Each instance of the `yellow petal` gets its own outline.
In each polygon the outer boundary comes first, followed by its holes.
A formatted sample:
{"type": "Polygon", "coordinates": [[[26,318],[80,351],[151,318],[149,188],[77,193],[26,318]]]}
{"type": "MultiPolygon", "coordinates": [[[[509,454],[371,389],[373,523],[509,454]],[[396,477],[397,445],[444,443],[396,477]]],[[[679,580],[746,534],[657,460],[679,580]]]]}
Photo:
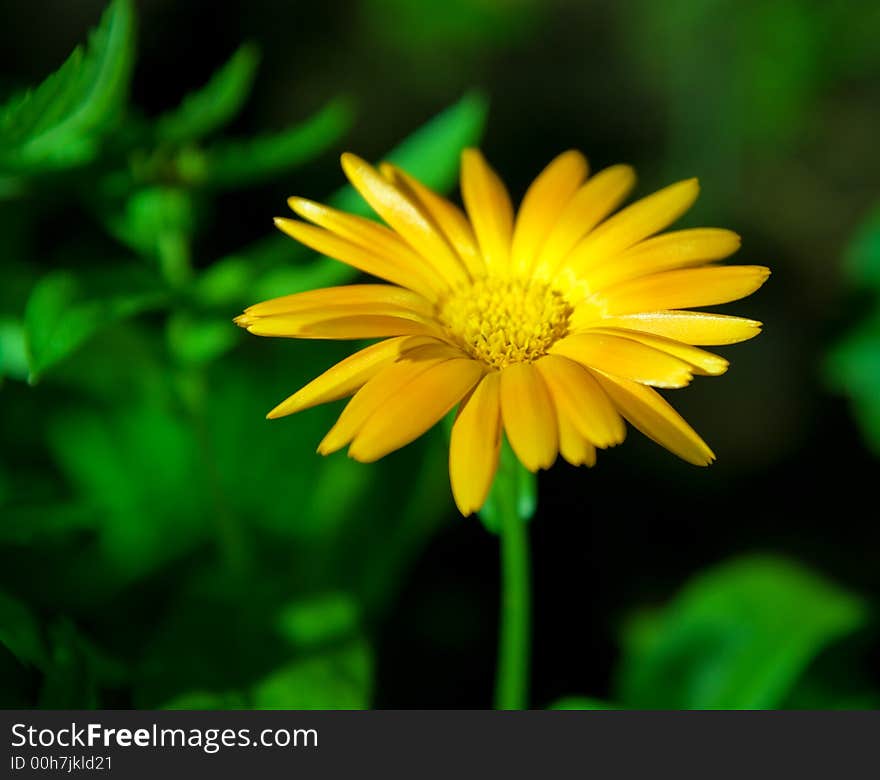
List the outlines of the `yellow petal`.
{"type": "Polygon", "coordinates": [[[434,307],[427,299],[417,293],[397,286],[373,284],[339,286],[306,291],[269,300],[248,307],[244,312],[252,318],[295,313],[331,307],[340,307],[369,305],[388,306],[408,310],[426,317],[433,317],[434,307]]]}
{"type": "Polygon", "coordinates": [[[555,460],[558,446],[558,427],[554,406],[548,390],[538,371],[530,364],[514,364],[502,369],[500,378],[502,416],[507,437],[513,450],[525,467],[534,472],[541,468],[549,468],[555,460]]]}
{"type": "Polygon", "coordinates": [[[727,257],[736,252],[742,242],[737,234],[726,229],[708,228],[699,228],[671,232],[640,242],[616,257],[591,268],[586,277],[591,289],[598,290],[626,280],[672,269],[702,264],[727,257]]]}
{"type": "Polygon", "coordinates": [[[311,407],[351,395],[382,369],[390,365],[407,350],[426,344],[429,340],[421,337],[398,337],[385,340],[354,353],[329,369],[272,409],[267,416],[270,420],[293,414],[311,407]]]}
{"type": "Polygon", "coordinates": [[[583,366],[561,355],[546,355],[535,363],[546,383],[558,412],[565,415],[579,433],[596,446],[604,448],[621,443],[625,436],[625,426],[619,413],[593,377],[583,366]]]}
{"type": "Polygon", "coordinates": [[[559,428],[559,447],[560,453],[565,460],[575,466],[585,465],[592,466],[596,464],[596,449],[584,436],[579,433],[567,415],[557,405],[557,413],[559,428]]]}
{"type": "Polygon", "coordinates": [[[444,234],[463,262],[471,277],[478,278],[485,274],[485,265],[481,256],[473,230],[463,211],[451,202],[438,194],[402,170],[390,164],[384,164],[381,169],[390,179],[397,186],[413,199],[418,201],[444,234]]]}
{"type": "MultiPolygon", "coordinates": [[[[396,267],[415,271],[426,282],[430,283],[436,275],[432,266],[395,232],[373,220],[343,212],[301,197],[292,197],[287,200],[290,208],[301,217],[373,253],[390,259],[396,267]]],[[[438,284],[439,289],[443,290],[444,284],[438,284]]]]}
{"type": "Polygon", "coordinates": [[[498,466],[501,436],[500,393],[500,373],[492,372],[485,376],[461,406],[452,429],[450,444],[449,461],[450,480],[454,499],[462,515],[467,516],[482,508],[490,489],[498,466]]]}
{"type": "Polygon", "coordinates": [[[407,335],[429,335],[444,336],[441,327],[431,319],[408,309],[390,304],[359,304],[344,306],[326,306],[321,308],[254,318],[248,314],[245,327],[253,335],[311,339],[362,339],[407,335]]]}
{"type": "Polygon", "coordinates": [[[635,171],[628,165],[614,165],[598,173],[579,189],[563,210],[541,249],[535,273],[543,278],[550,278],[568,254],[581,239],[621,204],[637,181],[635,171]]]}
{"type": "Polygon", "coordinates": [[[261,317],[247,327],[248,332],[258,336],[277,336],[294,339],[379,339],[391,336],[432,336],[441,337],[442,333],[436,325],[416,319],[410,315],[370,314],[334,314],[326,312],[306,312],[302,314],[280,314],[274,317],[261,317]]]}
{"type": "Polygon", "coordinates": [[[587,333],[569,335],[552,346],[551,353],[567,357],[585,366],[642,383],[660,387],[674,388],[686,386],[692,379],[692,367],[678,358],[631,340],[603,334],[587,333]]]}
{"type": "Polygon", "coordinates": [[[592,328],[587,333],[602,333],[632,340],[657,350],[664,352],[688,363],[695,374],[715,376],[725,373],[729,366],[729,362],[722,357],[690,345],[668,338],[651,334],[647,334],[637,331],[612,328],[592,328]]]}
{"type": "Polygon", "coordinates": [[[342,157],[342,166],[352,184],[375,211],[425,259],[449,286],[466,282],[468,276],[460,260],[450,247],[444,236],[439,233],[418,206],[362,159],[350,153],[344,153],[342,157]]]}
{"type": "Polygon", "coordinates": [[[730,302],[751,294],[761,286],[770,274],[769,269],[759,266],[709,266],[699,268],[668,271],[622,283],[602,292],[606,315],[616,315],[658,310],[708,306],[730,302]]]}
{"type": "Polygon", "coordinates": [[[508,192],[503,182],[488,164],[478,149],[465,149],[462,153],[461,188],[463,200],[486,266],[490,273],[506,273],[509,269],[510,248],[513,226],[513,209],[508,192]]]}
{"type": "Polygon", "coordinates": [[[714,461],[715,456],[708,446],[690,426],[656,391],[642,385],[623,379],[593,372],[597,379],[626,419],[645,435],[689,463],[703,467],[714,461]]]}
{"type": "Polygon", "coordinates": [[[427,431],[456,405],[480,379],[484,370],[482,364],[470,359],[452,359],[440,363],[419,374],[388,398],[366,421],[351,443],[349,455],[360,462],[372,462],[395,450],[408,444],[427,431]]]}
{"type": "Polygon", "coordinates": [[[318,446],[318,452],[324,456],[346,446],[355,436],[370,416],[384,404],[387,399],[422,373],[444,361],[460,357],[461,353],[453,348],[440,344],[433,344],[417,348],[409,352],[396,362],[382,369],[362,386],[346,405],[337,421],[318,446]]]}
{"type": "Polygon", "coordinates": [[[763,323],[757,321],[739,317],[703,312],[679,311],[671,310],[640,313],[606,318],[598,321],[604,326],[621,328],[655,334],[693,345],[712,346],[732,344],[750,339],[759,334],[763,323]]]}
{"type": "Polygon", "coordinates": [[[536,262],[538,253],[565,206],[569,203],[588,173],[587,159],[578,151],[569,150],[556,157],[533,182],[527,191],[517,214],[513,236],[511,254],[514,274],[523,275],[531,271],[536,262]]]}
{"type": "Polygon", "coordinates": [[[443,336],[440,326],[435,322],[433,305],[418,293],[391,285],[348,285],[304,292],[267,301],[250,307],[235,321],[255,335],[303,338],[366,338],[434,333],[443,336]]]}
{"type": "Polygon", "coordinates": [[[277,227],[296,240],[314,250],[367,273],[418,292],[434,302],[439,297],[438,293],[447,288],[439,277],[428,282],[419,266],[405,266],[389,255],[384,255],[339,236],[331,231],[313,226],[296,220],[278,217],[274,221],[277,227]]]}
{"type": "Polygon", "coordinates": [[[643,239],[665,228],[688,210],[698,196],[699,188],[697,179],[689,179],[669,186],[632,204],[604,222],[578,244],[565,261],[565,265],[578,274],[582,274],[595,265],[632,246],[643,239]]]}

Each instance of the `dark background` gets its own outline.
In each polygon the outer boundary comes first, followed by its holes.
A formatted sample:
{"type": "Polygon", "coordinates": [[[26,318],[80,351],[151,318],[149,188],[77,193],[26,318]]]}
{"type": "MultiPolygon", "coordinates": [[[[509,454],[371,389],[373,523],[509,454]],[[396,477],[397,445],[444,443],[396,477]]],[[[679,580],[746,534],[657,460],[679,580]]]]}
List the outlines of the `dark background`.
{"type": "MultiPolygon", "coordinates": [[[[703,195],[684,223],[727,226],[744,236],[738,261],[771,266],[774,275],[760,292],[723,310],[762,320],[766,330],[756,341],[718,350],[733,362],[725,378],[700,380],[669,398],[715,450],[719,461],[707,470],[694,469],[631,431],[624,446],[602,453],[592,471],[560,464],[540,475],[539,508],[532,522],[535,612],[532,702],[538,707],[572,693],[613,700],[621,624],[633,609],[665,604],[692,575],[740,554],[778,553],[875,604],[880,603],[875,455],[849,404],[845,378],[830,376],[828,354],[875,305],[872,295],[847,281],[847,255],[879,196],[880,20],[877,3],[817,4],[804,1],[532,2],[525,0],[458,0],[447,4],[373,0],[315,3],[139,1],[139,49],[131,100],[146,117],[163,112],[203,81],[246,38],[258,44],[263,56],[251,100],[229,131],[235,136],[271,130],[302,119],[336,94],[351,97],[355,120],[342,142],[290,174],[217,197],[196,246],[196,268],[266,235],[289,194],[320,198],[343,183],[335,153],[348,148],[372,160],[473,87],[491,101],[482,148],[519,198],[532,177],[561,149],[584,149],[594,170],[622,161],[637,167],[642,195],[680,178],[700,176],[703,195]]],[[[376,707],[483,707],[491,705],[497,607],[497,541],[476,519],[457,516],[444,485],[441,435],[434,456],[425,442],[363,470],[376,484],[370,499],[349,509],[357,528],[346,549],[356,556],[360,538],[397,534],[404,525],[382,520],[395,504],[412,500],[418,468],[438,470],[442,478],[426,496],[438,518],[410,547],[383,606],[359,610],[375,673],[369,704],[376,707]]],[[[64,616],[126,669],[98,685],[93,704],[155,706],[185,692],[200,663],[237,666],[230,679],[247,681],[247,660],[228,647],[262,642],[261,631],[228,616],[217,620],[237,635],[233,641],[213,624],[196,630],[186,613],[168,623],[196,570],[209,580],[218,560],[203,542],[108,590],[99,584],[79,598],[80,570],[68,569],[73,552],[89,545],[89,530],[5,546],[0,584],[48,624],[64,616]],[[175,644],[166,657],[181,660],[163,696],[139,695],[131,680],[165,641],[175,644]]],[[[0,73],[8,85],[36,83],[54,69],[99,19],[102,1],[3,3],[0,36],[0,73]]],[[[343,351],[242,339],[226,359],[249,369],[247,402],[214,410],[235,416],[243,459],[266,410],[343,351]]],[[[5,473],[48,473],[58,496],[70,493],[36,422],[47,407],[72,407],[70,389],[47,381],[33,387],[11,380],[2,389],[5,473]]],[[[247,577],[236,586],[234,601],[245,611],[278,584],[271,572],[287,570],[284,535],[244,512],[239,529],[257,540],[259,582],[247,577]]],[[[49,270],[72,235],[97,246],[79,209],[45,209],[27,261],[31,281],[49,270]]],[[[311,458],[327,415],[312,411],[272,424],[268,435],[296,465],[311,458]]],[[[46,673],[5,659],[10,703],[31,706],[43,700],[46,673]]],[[[877,686],[878,646],[871,629],[863,632],[852,676],[864,688],[877,686]]],[[[228,689],[218,671],[192,688],[228,689]]],[[[296,488],[283,494],[295,523],[296,488]]],[[[362,553],[379,556],[382,538],[362,553]]],[[[358,600],[362,588],[342,578],[358,600]]],[[[151,314],[140,327],[161,327],[151,314]]],[[[131,480],[150,480],[149,466],[131,480]]]]}

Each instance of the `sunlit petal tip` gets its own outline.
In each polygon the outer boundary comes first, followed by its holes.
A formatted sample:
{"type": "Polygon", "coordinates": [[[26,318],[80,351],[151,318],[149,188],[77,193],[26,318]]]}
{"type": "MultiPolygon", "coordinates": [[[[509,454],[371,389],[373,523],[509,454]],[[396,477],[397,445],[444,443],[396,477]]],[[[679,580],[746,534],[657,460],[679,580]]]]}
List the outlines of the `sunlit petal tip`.
{"type": "Polygon", "coordinates": [[[329,455],[339,450],[343,445],[335,445],[328,441],[332,433],[332,429],[328,434],[319,444],[316,449],[316,453],[323,456],[329,455]]]}
{"type": "Polygon", "coordinates": [[[691,202],[695,201],[698,197],[701,189],[699,180],[696,176],[673,183],[666,189],[671,190],[680,190],[685,198],[691,199],[691,202]]]}
{"type": "Polygon", "coordinates": [[[574,148],[570,148],[559,154],[557,160],[569,160],[585,167],[588,166],[588,161],[585,155],[581,150],[574,148]]]}
{"type": "Polygon", "coordinates": [[[305,224],[297,220],[285,217],[274,217],[273,220],[274,225],[280,230],[286,234],[298,240],[298,232],[299,226],[305,224]]]}
{"type": "Polygon", "coordinates": [[[760,266],[744,266],[753,270],[755,275],[754,288],[749,294],[752,294],[762,287],[772,274],[770,267],[760,266]]]}
{"type": "Polygon", "coordinates": [[[718,356],[716,361],[713,361],[713,365],[707,368],[706,373],[711,376],[718,376],[722,375],[728,371],[730,367],[730,362],[726,359],[718,356]]]}
{"type": "Polygon", "coordinates": [[[341,165],[346,176],[351,180],[356,177],[361,170],[373,168],[366,161],[353,153],[349,152],[345,152],[340,156],[341,165]]]}
{"type": "Polygon", "coordinates": [[[361,463],[371,463],[379,460],[382,456],[382,454],[365,450],[358,446],[356,439],[350,446],[347,453],[348,457],[351,459],[361,463]]]}
{"type": "Polygon", "coordinates": [[[309,213],[312,213],[316,207],[320,208],[319,204],[300,196],[292,196],[287,199],[287,204],[292,211],[299,215],[307,218],[309,213]]]}
{"type": "Polygon", "coordinates": [[[694,374],[688,369],[681,372],[676,378],[659,381],[643,381],[639,384],[662,389],[681,389],[689,386],[692,382],[694,378],[694,374]]]}
{"type": "Polygon", "coordinates": [[[337,420],[318,445],[316,451],[319,455],[326,456],[338,451],[350,443],[351,439],[351,433],[345,425],[340,425],[340,420],[337,420]]]}
{"type": "Polygon", "coordinates": [[[250,315],[246,313],[243,313],[233,318],[233,322],[242,328],[247,328],[254,322],[254,318],[250,315]]]}
{"type": "Polygon", "coordinates": [[[462,514],[467,516],[482,507],[490,490],[498,466],[501,438],[500,392],[500,376],[498,371],[485,375],[461,404],[451,431],[448,463],[450,482],[454,499],[462,514]]]}
{"type": "Polygon", "coordinates": [[[290,399],[289,399],[278,404],[266,414],[265,419],[270,420],[280,419],[294,414],[302,410],[305,406],[295,406],[290,403],[290,399]]]}

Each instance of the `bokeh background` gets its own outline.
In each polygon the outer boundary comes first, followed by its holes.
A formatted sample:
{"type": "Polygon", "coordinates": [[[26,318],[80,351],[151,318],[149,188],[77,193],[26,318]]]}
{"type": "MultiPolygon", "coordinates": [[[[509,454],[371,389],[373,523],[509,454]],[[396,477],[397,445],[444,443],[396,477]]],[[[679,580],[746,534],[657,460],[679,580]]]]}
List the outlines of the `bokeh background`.
{"type": "Polygon", "coordinates": [[[733,366],[723,380],[702,379],[670,398],[714,448],[719,462],[707,471],[689,467],[635,433],[588,471],[558,465],[540,476],[539,504],[531,524],[535,593],[533,707],[876,707],[880,702],[878,479],[880,462],[880,8],[876,2],[814,3],[807,0],[579,0],[328,0],[324,2],[116,0],[101,25],[104,0],[3,0],[0,33],[0,690],[0,705],[35,707],[490,707],[496,640],[498,544],[479,519],[458,517],[449,496],[442,429],[373,466],[313,454],[339,405],[268,423],[264,412],[347,352],[348,345],[255,339],[230,323],[243,306],[271,296],[352,279],[348,270],[274,235],[271,223],[292,193],[364,208],[343,186],[337,153],[347,148],[374,160],[390,154],[434,185],[453,193],[459,149],[478,142],[518,196],[550,158],[569,146],[585,150],[594,170],[621,161],[637,166],[642,195],[680,178],[700,176],[703,196],[682,224],[730,226],[745,238],[739,259],[774,269],[764,290],[729,309],[767,324],[758,340],[722,350],[733,366]],[[88,39],[85,50],[23,102],[20,89],[39,85],[88,39]]]}

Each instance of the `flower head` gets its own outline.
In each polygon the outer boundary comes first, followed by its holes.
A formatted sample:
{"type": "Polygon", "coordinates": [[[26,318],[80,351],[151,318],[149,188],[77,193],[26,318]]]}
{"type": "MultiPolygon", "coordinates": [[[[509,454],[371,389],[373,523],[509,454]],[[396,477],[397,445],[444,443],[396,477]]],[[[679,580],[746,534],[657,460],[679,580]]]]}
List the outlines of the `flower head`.
{"type": "Polygon", "coordinates": [[[574,465],[594,465],[597,450],[621,443],[625,434],[624,419],[690,464],[707,465],[715,459],[709,447],[653,388],[682,388],[696,375],[724,374],[729,362],[699,346],[732,344],[756,336],[761,325],[754,320],[686,309],[726,303],[753,293],[770,274],[766,267],[714,265],[739,249],[739,236],[725,229],[701,228],[658,234],[690,208],[699,193],[696,179],[678,182],[613,214],[634,185],[634,171],[620,164],[589,177],[586,158],[570,150],[554,159],[529,188],[516,214],[505,186],[476,149],[463,152],[461,182],[465,212],[393,165],[375,168],[350,153],[341,158],[347,177],[387,226],[300,198],[290,198],[290,208],[306,221],[276,218],[277,227],[307,246],[387,282],[336,287],[295,294],[251,306],[235,321],[255,335],[316,339],[382,339],[343,360],[277,406],[267,416],[280,417],[338,398],[353,396],[317,450],[325,455],[348,445],[350,457],[369,463],[411,442],[459,405],[451,436],[449,466],[453,495],[465,516],[483,506],[497,468],[502,430],[520,461],[532,471],[551,466],[558,454],[574,465]]]}

